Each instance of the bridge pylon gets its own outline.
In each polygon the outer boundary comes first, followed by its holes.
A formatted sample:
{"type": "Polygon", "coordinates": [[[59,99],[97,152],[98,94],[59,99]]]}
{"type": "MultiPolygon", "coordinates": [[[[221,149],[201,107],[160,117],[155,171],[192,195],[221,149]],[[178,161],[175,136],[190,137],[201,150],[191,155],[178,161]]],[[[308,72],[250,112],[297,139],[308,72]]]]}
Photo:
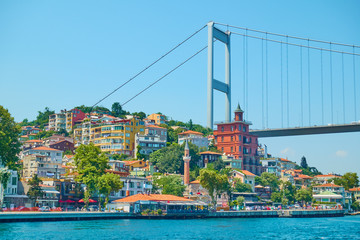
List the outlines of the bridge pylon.
{"type": "Polygon", "coordinates": [[[208,82],[207,91],[207,127],[213,129],[213,90],[215,89],[226,94],[225,102],[225,121],[230,123],[231,119],[231,70],[230,47],[230,31],[224,32],[214,27],[214,22],[210,22],[206,25],[208,25],[208,63],[207,84],[208,82]],[[214,39],[218,40],[225,44],[225,82],[214,79],[214,51],[213,53],[214,45],[214,39]]]}

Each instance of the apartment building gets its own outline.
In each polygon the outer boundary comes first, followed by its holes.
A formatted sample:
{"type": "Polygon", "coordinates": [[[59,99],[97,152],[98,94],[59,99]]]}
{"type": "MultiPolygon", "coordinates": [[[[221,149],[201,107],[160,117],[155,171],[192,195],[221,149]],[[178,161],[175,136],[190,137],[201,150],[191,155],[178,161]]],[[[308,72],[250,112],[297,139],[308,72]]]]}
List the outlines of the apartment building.
{"type": "Polygon", "coordinates": [[[242,159],[242,169],[247,170],[258,175],[260,175],[262,171],[262,167],[260,163],[260,159],[257,152],[258,146],[258,140],[257,136],[251,135],[249,132],[249,127],[252,123],[244,120],[243,115],[244,111],[240,109],[240,105],[238,105],[236,110],[234,111],[235,115],[234,121],[230,122],[223,122],[215,123],[218,129],[214,130],[215,145],[217,149],[228,155],[233,155],[237,159],[242,159]]]}
{"type": "Polygon", "coordinates": [[[151,123],[152,122],[157,125],[164,124],[166,123],[166,116],[158,113],[152,113],[154,114],[150,114],[147,118],[148,121],[149,119],[151,123]]]}

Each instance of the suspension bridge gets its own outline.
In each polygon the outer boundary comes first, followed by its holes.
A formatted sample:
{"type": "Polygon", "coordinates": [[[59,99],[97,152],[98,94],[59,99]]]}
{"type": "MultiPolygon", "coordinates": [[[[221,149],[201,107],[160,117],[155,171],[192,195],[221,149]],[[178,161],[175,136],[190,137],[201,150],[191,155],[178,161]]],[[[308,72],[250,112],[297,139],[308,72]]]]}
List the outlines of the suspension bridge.
{"type": "Polygon", "coordinates": [[[235,89],[237,95],[242,95],[242,106],[245,118],[250,120],[253,115],[261,115],[261,123],[262,129],[254,129],[250,131],[259,137],[267,137],[352,132],[360,131],[360,122],[358,118],[359,85],[359,76],[358,67],[360,46],[351,44],[335,42],[269,32],[214,22],[210,22],[196,31],[128,80],[123,83],[93,105],[96,106],[159,62],[163,60],[202,31],[208,30],[208,44],[191,55],[179,64],[125,101],[121,105],[125,105],[189,62],[207,49],[207,89],[207,112],[207,127],[213,128],[214,90],[225,94],[225,122],[231,121],[232,81],[241,81],[242,87],[235,89]],[[214,78],[214,71],[219,69],[216,65],[217,61],[215,53],[219,44],[225,44],[225,68],[224,81],[214,78]],[[269,119],[276,123],[273,127],[269,119]],[[233,59],[237,60],[235,65],[233,59]]]}

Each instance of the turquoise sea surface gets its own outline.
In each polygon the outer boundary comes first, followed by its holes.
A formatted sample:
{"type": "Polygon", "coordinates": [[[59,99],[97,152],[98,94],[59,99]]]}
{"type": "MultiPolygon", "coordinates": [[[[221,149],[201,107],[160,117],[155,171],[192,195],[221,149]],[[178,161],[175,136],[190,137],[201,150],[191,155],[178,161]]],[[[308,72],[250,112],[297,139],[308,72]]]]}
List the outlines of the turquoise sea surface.
{"type": "Polygon", "coordinates": [[[137,239],[141,240],[152,239],[234,239],[360,239],[360,216],[345,216],[347,217],[329,218],[260,218],[247,219],[243,218],[223,219],[199,219],[177,220],[105,220],[83,221],[47,222],[4,223],[0,223],[0,239],[113,239],[137,239]]]}

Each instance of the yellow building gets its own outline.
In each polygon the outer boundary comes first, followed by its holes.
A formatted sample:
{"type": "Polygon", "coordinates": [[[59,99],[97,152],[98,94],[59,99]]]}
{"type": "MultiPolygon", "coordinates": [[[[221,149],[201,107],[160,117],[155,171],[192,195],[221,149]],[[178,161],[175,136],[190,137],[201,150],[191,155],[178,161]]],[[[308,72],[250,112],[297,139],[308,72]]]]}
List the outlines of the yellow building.
{"type": "Polygon", "coordinates": [[[166,123],[166,116],[161,114],[154,113],[154,114],[149,115],[147,118],[147,119],[152,121],[153,122],[157,125],[164,124],[166,123]]]}
{"type": "Polygon", "coordinates": [[[139,133],[143,134],[145,127],[143,121],[133,117],[134,118],[116,121],[112,123],[104,123],[90,128],[90,142],[93,142],[95,146],[99,146],[101,150],[105,152],[109,152],[112,154],[120,154],[133,155],[134,150],[135,146],[135,134],[139,133]]]}

